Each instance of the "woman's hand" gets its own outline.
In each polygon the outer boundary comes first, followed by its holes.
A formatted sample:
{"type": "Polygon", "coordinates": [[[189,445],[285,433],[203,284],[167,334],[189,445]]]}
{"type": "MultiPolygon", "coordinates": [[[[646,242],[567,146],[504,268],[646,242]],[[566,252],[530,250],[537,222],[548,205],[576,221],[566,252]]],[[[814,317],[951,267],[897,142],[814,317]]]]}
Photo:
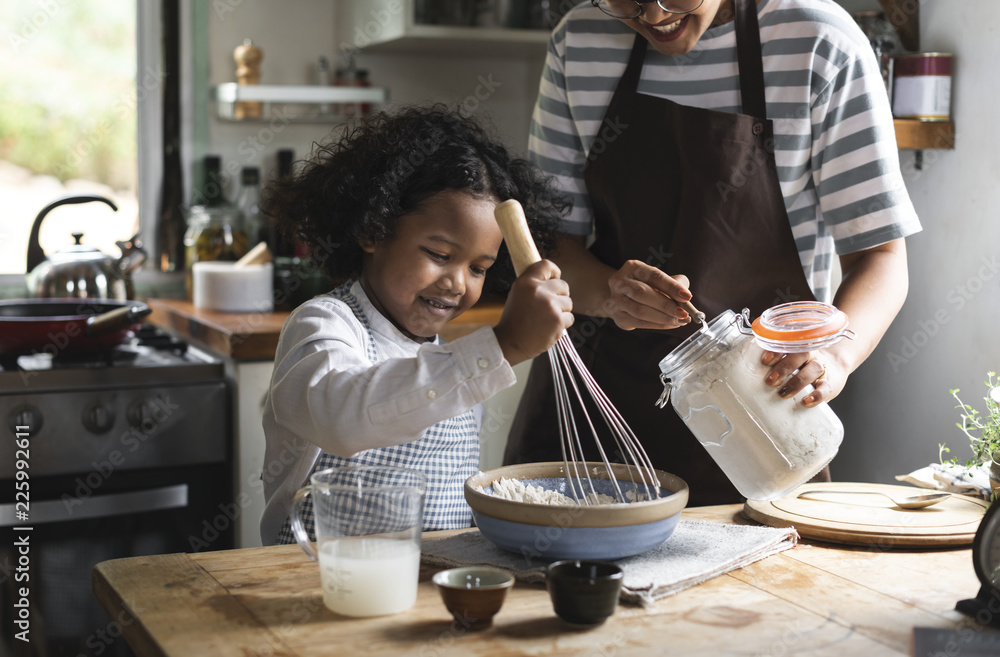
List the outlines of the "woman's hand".
{"type": "Polygon", "coordinates": [[[815,388],[800,401],[805,407],[812,407],[836,397],[844,388],[849,372],[834,354],[828,350],[803,353],[783,354],[765,351],[761,359],[761,363],[771,367],[764,380],[767,385],[778,389],[777,394],[787,398],[793,397],[806,386],[811,385],[815,388]]]}
{"type": "Polygon", "coordinates": [[[552,254],[573,292],[573,302],[576,312],[585,315],[611,318],[621,329],[630,330],[638,328],[671,329],[688,324],[692,318],[673,301],[691,301],[692,295],[688,289],[689,281],[684,275],[669,276],[657,268],[636,260],[630,260],[617,270],[599,261],[585,246],[584,237],[561,234],[556,249],[552,254]]]}
{"type": "Polygon", "coordinates": [[[508,363],[514,365],[534,357],[544,352],[556,342],[564,330],[573,324],[572,301],[569,295],[569,285],[559,278],[561,270],[550,260],[542,260],[531,265],[515,281],[510,291],[500,320],[493,330],[508,363]]]}
{"type": "Polygon", "coordinates": [[[855,338],[842,340],[824,350],[802,354],[790,354],[784,355],[766,352],[761,361],[772,368],[764,380],[786,398],[792,396],[811,383],[816,389],[802,399],[802,404],[809,406],[834,399],[843,389],[849,376],[873,351],[899,310],[906,296],[908,285],[905,244],[902,238],[872,248],[840,256],[842,279],[833,303],[847,314],[855,338]]]}
{"type": "Polygon", "coordinates": [[[618,270],[611,275],[608,281],[611,295],[607,302],[604,315],[612,318],[619,327],[625,330],[642,329],[672,329],[691,323],[692,317],[674,301],[687,302],[692,298],[687,277],[683,275],[669,276],[657,268],[636,260],[629,260],[618,270]]]}

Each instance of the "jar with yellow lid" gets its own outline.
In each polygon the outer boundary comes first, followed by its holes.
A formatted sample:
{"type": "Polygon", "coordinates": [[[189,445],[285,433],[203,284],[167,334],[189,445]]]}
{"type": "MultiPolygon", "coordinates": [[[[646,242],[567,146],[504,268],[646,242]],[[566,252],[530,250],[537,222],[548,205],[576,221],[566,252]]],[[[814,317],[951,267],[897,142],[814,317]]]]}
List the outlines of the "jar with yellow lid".
{"type": "Polygon", "coordinates": [[[792,398],[783,398],[763,381],[769,369],[761,361],[764,350],[785,353],[806,352],[830,346],[844,337],[853,337],[846,314],[831,305],[818,302],[795,302],[770,308],[751,324],[748,310],[739,315],[727,309],[675,348],[659,364],[664,391],[657,403],[662,408],[668,402],[742,495],[753,500],[769,500],[784,496],[822,470],[835,457],[844,434],[843,425],[825,402],[807,409],[800,401],[813,390],[809,385],[792,398]]]}

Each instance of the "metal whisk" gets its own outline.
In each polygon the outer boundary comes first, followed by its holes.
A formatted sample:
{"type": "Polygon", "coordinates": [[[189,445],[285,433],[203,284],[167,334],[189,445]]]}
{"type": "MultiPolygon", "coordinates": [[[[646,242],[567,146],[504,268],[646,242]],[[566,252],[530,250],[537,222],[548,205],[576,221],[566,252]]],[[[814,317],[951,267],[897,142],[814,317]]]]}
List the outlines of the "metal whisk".
{"type": "MultiPolygon", "coordinates": [[[[583,457],[583,444],[574,411],[574,405],[580,410],[593,439],[619,502],[635,501],[641,493],[647,499],[660,498],[660,484],[651,461],[627,423],[599,386],[580,358],[568,334],[564,331],[556,343],[548,351],[553,376],[564,466],[571,495],[578,503],[588,505],[597,503],[597,493],[583,457]],[[628,467],[624,468],[632,482],[636,498],[629,500],[622,490],[586,406],[584,392],[592,401],[609,430],[619,452],[625,459],[628,467]]],[[[505,240],[517,275],[521,274],[527,267],[541,259],[528,228],[523,209],[518,201],[512,199],[500,203],[495,210],[495,216],[505,240]]]]}

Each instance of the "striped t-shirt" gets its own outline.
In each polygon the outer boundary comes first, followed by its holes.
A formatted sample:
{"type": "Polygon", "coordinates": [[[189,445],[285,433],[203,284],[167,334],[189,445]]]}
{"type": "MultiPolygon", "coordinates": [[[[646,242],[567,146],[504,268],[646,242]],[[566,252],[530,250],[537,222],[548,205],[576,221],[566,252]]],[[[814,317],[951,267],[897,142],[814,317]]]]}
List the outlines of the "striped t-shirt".
{"type": "MultiPolygon", "coordinates": [[[[849,14],[832,0],[761,0],[758,5],[768,119],[774,123],[776,165],[784,200],[806,277],[819,300],[830,301],[832,258],[913,234],[921,229],[901,175],[890,106],[874,54],[866,38],[849,14]]],[[[574,208],[561,227],[567,233],[587,236],[592,232],[593,216],[583,177],[584,164],[607,107],[627,63],[636,32],[618,20],[606,16],[588,2],[569,12],[552,34],[531,127],[529,150],[531,159],[572,196],[574,208]]],[[[741,112],[734,22],[708,29],[692,51],[683,56],[669,57],[648,47],[637,92],[669,99],[680,104],[734,113],[741,112]]]]}

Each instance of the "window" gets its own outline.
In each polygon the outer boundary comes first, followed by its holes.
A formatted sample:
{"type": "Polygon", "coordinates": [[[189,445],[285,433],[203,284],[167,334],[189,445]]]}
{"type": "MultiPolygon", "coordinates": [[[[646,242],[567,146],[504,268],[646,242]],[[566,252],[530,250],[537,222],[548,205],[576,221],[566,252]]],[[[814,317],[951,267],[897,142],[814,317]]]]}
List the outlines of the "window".
{"type": "Polygon", "coordinates": [[[0,230],[0,274],[24,274],[28,239],[35,216],[51,201],[66,195],[92,194],[109,198],[119,207],[117,213],[101,202],[62,206],[44,217],[39,240],[47,253],[74,243],[73,232],[83,233],[82,242],[115,257],[120,253],[114,241],[127,239],[139,230],[138,184],[137,109],[146,86],[157,83],[142,78],[157,74],[156,70],[139,71],[137,49],[137,4],[118,0],[89,0],[85,2],[53,2],[8,2],[0,4],[0,21],[11,28],[0,42],[0,55],[7,64],[0,69],[0,189],[5,207],[0,230]]]}

